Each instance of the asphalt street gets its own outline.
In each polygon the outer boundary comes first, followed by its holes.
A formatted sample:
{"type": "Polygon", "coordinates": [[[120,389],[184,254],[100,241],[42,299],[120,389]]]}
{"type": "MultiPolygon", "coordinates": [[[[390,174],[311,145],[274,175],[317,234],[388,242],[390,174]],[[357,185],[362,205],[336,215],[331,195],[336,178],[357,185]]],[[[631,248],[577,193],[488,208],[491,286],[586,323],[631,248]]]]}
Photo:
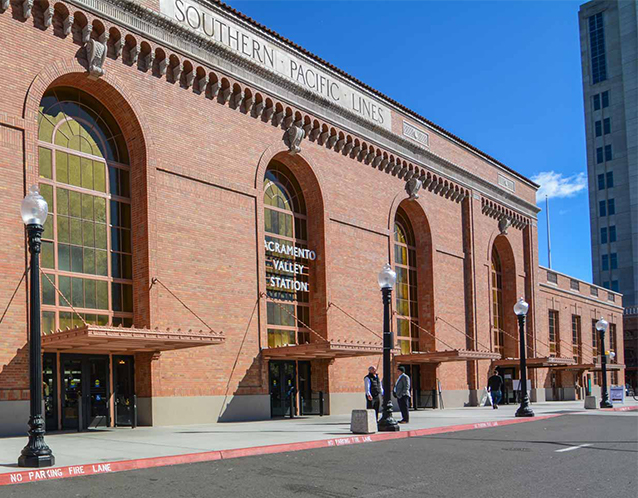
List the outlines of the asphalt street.
{"type": "Polygon", "coordinates": [[[329,498],[376,497],[541,497],[545,498],[580,497],[636,496],[638,488],[638,412],[598,413],[590,415],[572,415],[501,427],[382,442],[176,466],[0,487],[0,497],[109,497],[230,497],[234,498],[253,497],[324,497],[329,498]]]}

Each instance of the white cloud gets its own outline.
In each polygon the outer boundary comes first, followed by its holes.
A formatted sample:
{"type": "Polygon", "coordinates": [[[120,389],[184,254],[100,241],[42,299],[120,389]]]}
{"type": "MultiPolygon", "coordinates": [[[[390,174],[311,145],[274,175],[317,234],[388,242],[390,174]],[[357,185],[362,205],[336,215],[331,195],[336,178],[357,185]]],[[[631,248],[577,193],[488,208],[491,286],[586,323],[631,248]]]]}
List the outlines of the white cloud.
{"type": "Polygon", "coordinates": [[[587,188],[587,178],[585,173],[579,173],[565,178],[562,173],[558,173],[553,170],[548,172],[542,172],[532,177],[531,180],[540,185],[536,198],[538,203],[544,200],[546,196],[551,199],[554,198],[567,198],[575,196],[587,188]]]}

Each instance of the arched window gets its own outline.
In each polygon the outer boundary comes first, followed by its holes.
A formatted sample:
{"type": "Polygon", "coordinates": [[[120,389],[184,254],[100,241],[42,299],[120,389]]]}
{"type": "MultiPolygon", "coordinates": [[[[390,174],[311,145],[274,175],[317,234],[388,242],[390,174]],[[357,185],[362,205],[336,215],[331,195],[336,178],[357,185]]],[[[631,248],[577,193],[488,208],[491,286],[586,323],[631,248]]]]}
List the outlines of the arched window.
{"type": "Polygon", "coordinates": [[[133,315],[130,180],[129,158],[124,138],[114,118],[100,102],[84,92],[71,88],[56,88],[46,92],[40,104],[38,122],[40,191],[50,207],[42,242],[41,264],[45,274],[62,291],[60,296],[46,277],[42,277],[42,328],[44,332],[80,326],[82,322],[72,310],[73,307],[89,324],[132,326],[133,315]]]}
{"type": "Polygon", "coordinates": [[[272,347],[310,342],[309,331],[306,327],[310,322],[308,275],[309,267],[306,207],[300,186],[289,170],[281,163],[273,161],[269,166],[264,179],[264,210],[266,249],[267,311],[268,345],[272,347]]]}
{"type": "Polygon", "coordinates": [[[395,269],[397,276],[396,284],[397,340],[402,354],[409,354],[414,351],[419,351],[419,330],[417,326],[418,322],[418,296],[415,237],[410,223],[404,211],[400,207],[395,217],[394,234],[394,247],[395,269]]]}
{"type": "Polygon", "coordinates": [[[491,272],[491,281],[493,314],[494,351],[503,355],[504,351],[504,333],[503,329],[504,325],[503,304],[503,282],[501,261],[497,250],[494,247],[492,251],[491,272]]]}

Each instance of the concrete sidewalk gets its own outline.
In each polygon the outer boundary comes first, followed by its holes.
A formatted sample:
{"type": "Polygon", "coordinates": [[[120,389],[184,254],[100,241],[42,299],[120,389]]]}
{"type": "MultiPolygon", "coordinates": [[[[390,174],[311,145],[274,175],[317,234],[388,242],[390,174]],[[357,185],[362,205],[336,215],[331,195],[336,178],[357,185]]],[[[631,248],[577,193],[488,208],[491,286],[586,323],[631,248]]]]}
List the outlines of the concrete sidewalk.
{"type": "MultiPolygon", "coordinates": [[[[277,445],[291,446],[291,449],[304,449],[297,443],[334,440],[336,445],[353,435],[349,430],[350,415],[310,417],[252,422],[180,426],[101,429],[80,433],[75,432],[46,434],[46,440],[56,457],[56,467],[97,464],[182,455],[202,454],[227,450],[238,450],[277,445]]],[[[411,413],[411,423],[401,426],[402,433],[417,435],[424,430],[441,428],[440,432],[493,426],[510,423],[515,419],[516,405],[506,405],[495,411],[491,407],[436,410],[423,410],[411,413]]],[[[27,440],[26,436],[0,439],[0,475],[25,470],[17,466],[17,459],[27,440]]],[[[537,416],[554,416],[567,413],[609,414],[600,410],[584,410],[582,401],[568,402],[552,402],[533,404],[532,408],[537,416]]],[[[615,404],[615,409],[638,410],[638,403],[632,399],[623,405],[615,404]]],[[[365,442],[380,438],[359,440],[355,438],[354,442],[365,442]]],[[[189,459],[185,459],[174,463],[186,463],[189,459]]]]}

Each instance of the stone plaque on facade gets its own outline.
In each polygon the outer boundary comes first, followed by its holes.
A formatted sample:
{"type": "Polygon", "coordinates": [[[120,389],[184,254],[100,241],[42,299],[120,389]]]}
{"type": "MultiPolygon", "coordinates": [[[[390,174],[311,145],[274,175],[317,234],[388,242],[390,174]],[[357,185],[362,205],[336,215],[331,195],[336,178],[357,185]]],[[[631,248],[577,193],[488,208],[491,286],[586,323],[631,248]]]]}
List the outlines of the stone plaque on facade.
{"type": "Polygon", "coordinates": [[[429,138],[428,134],[407,122],[403,120],[403,135],[429,148],[429,138]]]}
{"type": "Polygon", "coordinates": [[[212,9],[204,6],[193,0],[160,0],[160,12],[173,20],[195,31],[200,35],[223,45],[242,57],[266,69],[277,72],[293,83],[325,99],[332,104],[338,105],[383,128],[391,131],[391,111],[384,103],[357,89],[343,77],[323,69],[308,58],[295,55],[292,51],[286,50],[264,37],[217,13],[212,9]]]}
{"type": "Polygon", "coordinates": [[[498,176],[498,184],[503,187],[511,191],[515,191],[515,182],[507,178],[500,174],[498,176]]]}

